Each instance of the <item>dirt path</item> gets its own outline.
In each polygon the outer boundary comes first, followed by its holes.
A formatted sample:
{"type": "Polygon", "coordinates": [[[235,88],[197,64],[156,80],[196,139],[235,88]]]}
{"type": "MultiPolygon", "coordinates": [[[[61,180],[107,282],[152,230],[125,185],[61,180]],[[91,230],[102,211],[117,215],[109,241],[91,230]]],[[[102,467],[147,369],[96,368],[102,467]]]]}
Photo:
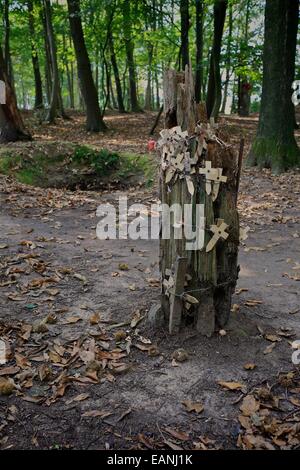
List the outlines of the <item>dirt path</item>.
{"type": "MultiPolygon", "coordinates": [[[[14,367],[5,376],[14,379],[15,388],[10,396],[0,396],[0,443],[2,448],[112,448],[232,448],[297,447],[299,433],[295,427],[298,421],[300,382],[299,375],[291,360],[291,341],[300,339],[300,304],[299,300],[300,258],[300,223],[299,219],[300,175],[296,173],[273,178],[268,172],[244,170],[241,187],[240,208],[242,225],[250,227],[249,237],[240,250],[240,276],[231,319],[224,336],[217,334],[208,340],[189,330],[174,338],[161,331],[152,331],[143,319],[151,305],[159,299],[158,241],[101,241],[96,238],[96,206],[106,201],[116,203],[119,193],[71,193],[33,189],[0,179],[1,264],[0,333],[12,346],[11,360],[0,368],[14,367]],[[172,353],[179,348],[185,348],[189,359],[182,363],[172,361],[172,353]],[[47,316],[46,332],[41,325],[47,316]],[[114,327],[119,322],[127,325],[114,327]],[[238,410],[242,403],[245,411],[238,410]],[[288,424],[290,429],[281,431],[288,424]]],[[[149,191],[133,188],[129,195],[132,202],[145,202],[148,206],[157,196],[149,191]]]]}

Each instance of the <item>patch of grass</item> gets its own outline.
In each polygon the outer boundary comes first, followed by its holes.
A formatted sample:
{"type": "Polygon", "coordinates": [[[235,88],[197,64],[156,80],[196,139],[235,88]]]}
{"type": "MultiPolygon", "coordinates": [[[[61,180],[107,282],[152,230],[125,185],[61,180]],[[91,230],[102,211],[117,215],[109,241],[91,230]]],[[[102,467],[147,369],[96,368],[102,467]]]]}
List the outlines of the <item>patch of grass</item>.
{"type": "Polygon", "coordinates": [[[20,155],[6,155],[0,157],[0,172],[9,176],[14,176],[19,182],[30,185],[40,185],[48,172],[49,168],[63,161],[65,157],[60,155],[51,158],[51,159],[44,155],[37,155],[33,157],[24,157],[20,155]]]}
{"type": "Polygon", "coordinates": [[[120,165],[119,169],[115,175],[120,179],[125,179],[131,176],[136,175],[141,175],[144,177],[146,186],[149,187],[152,185],[155,177],[156,170],[156,166],[154,160],[148,155],[139,155],[127,153],[121,154],[120,165]]]}
{"type": "Polygon", "coordinates": [[[19,182],[35,186],[49,187],[56,184],[58,175],[61,178],[63,187],[68,187],[75,175],[78,175],[78,182],[80,185],[80,174],[84,180],[87,172],[90,178],[93,173],[98,180],[103,177],[104,181],[121,182],[121,184],[140,181],[147,186],[151,186],[155,177],[156,171],[156,166],[153,158],[148,155],[138,155],[130,153],[120,153],[112,152],[106,149],[96,150],[90,147],[77,145],[72,149],[64,154],[53,154],[53,150],[47,154],[47,150],[44,154],[30,152],[32,153],[26,155],[22,154],[0,154],[0,173],[15,177],[19,182]]]}
{"type": "Polygon", "coordinates": [[[120,161],[120,157],[119,154],[111,152],[107,149],[95,150],[86,146],[76,146],[73,156],[71,158],[72,163],[81,165],[88,166],[94,169],[95,173],[101,176],[105,176],[109,175],[113,171],[118,169],[120,161]]]}

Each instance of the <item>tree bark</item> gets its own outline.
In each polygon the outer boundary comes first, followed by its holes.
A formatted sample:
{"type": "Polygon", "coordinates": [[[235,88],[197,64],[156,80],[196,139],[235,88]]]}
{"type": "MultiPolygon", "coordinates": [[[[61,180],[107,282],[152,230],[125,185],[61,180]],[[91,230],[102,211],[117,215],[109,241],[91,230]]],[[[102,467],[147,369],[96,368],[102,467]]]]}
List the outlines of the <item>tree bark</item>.
{"type": "Polygon", "coordinates": [[[117,95],[118,109],[120,113],[125,113],[125,108],[123,99],[123,95],[121,82],[120,77],[118,65],[114,48],[114,45],[112,33],[110,31],[109,40],[109,45],[111,61],[112,66],[115,80],[116,88],[117,95]]]}
{"type": "Polygon", "coordinates": [[[134,44],[132,40],[131,21],[131,13],[130,0],[123,0],[122,6],[123,10],[123,22],[124,28],[125,44],[126,54],[129,76],[129,90],[131,106],[131,110],[134,112],[142,112],[138,102],[137,90],[136,73],[135,65],[134,60],[134,44]]]}
{"type": "Polygon", "coordinates": [[[51,5],[50,0],[43,0],[45,19],[45,24],[50,56],[52,77],[51,75],[52,82],[50,102],[46,117],[46,121],[50,123],[54,122],[55,118],[56,118],[58,109],[59,109],[61,116],[65,118],[67,117],[64,111],[62,98],[61,96],[61,92],[59,75],[57,57],[57,51],[55,38],[52,20],[52,16],[51,5]]]}
{"type": "Polygon", "coordinates": [[[16,141],[21,140],[31,140],[31,136],[26,132],[21,115],[17,107],[16,99],[14,91],[9,82],[6,70],[6,66],[5,61],[3,55],[2,49],[0,46],[0,81],[4,82],[6,95],[6,99],[4,104],[0,104],[0,143],[4,143],[16,141]]]}
{"type": "Polygon", "coordinates": [[[81,19],[80,3],[79,0],[68,0],[68,8],[71,33],[74,45],[77,62],[78,75],[83,98],[85,102],[87,118],[86,121],[86,127],[88,131],[97,132],[106,130],[106,126],[103,119],[99,103],[98,95],[92,74],[91,65],[85,43],[81,19]]]}
{"type": "Polygon", "coordinates": [[[227,101],[228,92],[228,88],[230,79],[231,59],[232,38],[233,20],[233,16],[232,3],[229,3],[229,28],[227,41],[226,60],[226,75],[224,87],[223,100],[221,110],[222,113],[225,113],[227,101]]]}
{"type": "Polygon", "coordinates": [[[195,88],[195,98],[197,103],[200,103],[202,99],[203,75],[203,33],[204,11],[204,5],[203,0],[196,0],[196,65],[195,88]]]}
{"type": "Polygon", "coordinates": [[[39,60],[37,50],[35,43],[35,31],[33,11],[33,0],[28,0],[28,23],[30,35],[31,43],[31,55],[34,75],[35,89],[35,109],[43,108],[43,95],[41,75],[40,71],[39,60]]]}
{"type": "Polygon", "coordinates": [[[9,7],[9,0],[4,0],[4,57],[6,68],[8,79],[13,89],[14,89],[14,80],[12,63],[11,59],[10,46],[10,28],[9,7]]]}
{"type": "Polygon", "coordinates": [[[147,83],[145,97],[145,109],[150,110],[152,109],[152,68],[153,52],[154,48],[153,44],[149,43],[148,46],[148,62],[147,79],[147,83]]]}
{"type": "Polygon", "coordinates": [[[180,5],[181,27],[181,70],[185,70],[186,65],[189,65],[189,25],[190,27],[189,20],[189,0],[180,0],[180,5]]]}
{"type": "Polygon", "coordinates": [[[292,90],[291,86],[294,79],[295,69],[295,59],[297,39],[299,4],[299,0],[267,0],[265,11],[265,35],[263,55],[263,79],[261,109],[257,135],[252,145],[248,159],[248,164],[252,165],[256,164],[260,167],[270,167],[274,173],[279,173],[291,167],[299,165],[300,161],[300,152],[294,136],[294,108],[291,100],[292,90]]]}
{"type": "MultiPolygon", "coordinates": [[[[243,117],[248,117],[250,113],[251,97],[251,85],[246,75],[238,77],[238,114],[243,117]]],[[[251,1],[247,0],[246,9],[245,28],[244,39],[244,43],[247,44],[248,42],[248,38],[250,15],[251,1]]],[[[241,64],[248,63],[243,53],[241,59],[241,64]]]]}
{"type": "Polygon", "coordinates": [[[217,119],[222,99],[221,88],[220,59],[222,38],[228,0],[215,0],[214,7],[214,34],[213,45],[211,53],[209,78],[206,107],[208,116],[217,119]]]}

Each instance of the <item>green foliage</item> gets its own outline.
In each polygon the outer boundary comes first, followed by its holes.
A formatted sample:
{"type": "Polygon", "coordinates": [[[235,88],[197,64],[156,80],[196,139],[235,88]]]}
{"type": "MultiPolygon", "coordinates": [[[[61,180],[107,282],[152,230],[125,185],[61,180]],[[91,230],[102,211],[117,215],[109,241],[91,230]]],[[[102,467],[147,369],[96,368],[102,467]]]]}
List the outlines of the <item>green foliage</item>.
{"type": "Polygon", "coordinates": [[[118,168],[120,163],[120,157],[117,153],[113,153],[106,149],[102,149],[98,151],[86,146],[77,146],[72,157],[71,156],[71,161],[78,164],[88,166],[92,168],[96,173],[100,175],[105,176],[109,174],[118,168]]]}

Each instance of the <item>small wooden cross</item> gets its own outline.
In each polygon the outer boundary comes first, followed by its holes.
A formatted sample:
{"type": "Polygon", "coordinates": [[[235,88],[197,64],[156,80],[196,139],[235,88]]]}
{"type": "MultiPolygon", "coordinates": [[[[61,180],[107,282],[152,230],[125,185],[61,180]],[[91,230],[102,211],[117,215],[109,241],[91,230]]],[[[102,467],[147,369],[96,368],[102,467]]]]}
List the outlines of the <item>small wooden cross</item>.
{"type": "Polygon", "coordinates": [[[205,175],[206,179],[206,192],[209,196],[212,192],[212,200],[215,201],[218,195],[221,181],[225,183],[227,181],[227,177],[222,175],[223,169],[221,168],[212,168],[212,166],[211,161],[205,161],[205,168],[201,168],[199,169],[199,173],[205,175]]]}
{"type": "Polygon", "coordinates": [[[213,232],[213,235],[206,247],[206,252],[210,252],[215,246],[219,239],[221,238],[225,240],[228,238],[229,234],[225,231],[229,226],[225,223],[223,219],[217,219],[216,221],[216,225],[212,225],[210,228],[210,231],[213,232]]]}
{"type": "Polygon", "coordinates": [[[218,174],[217,169],[212,168],[211,163],[211,161],[205,161],[205,168],[201,168],[199,169],[199,173],[205,175],[206,179],[206,192],[209,196],[211,194],[212,188],[212,181],[213,181],[217,178],[218,174]]]}
{"type": "Polygon", "coordinates": [[[223,170],[224,169],[220,168],[215,169],[217,170],[218,174],[215,181],[214,180],[212,191],[212,199],[214,202],[217,198],[219,191],[221,182],[226,183],[227,181],[227,177],[223,175],[222,174],[223,170]]]}

